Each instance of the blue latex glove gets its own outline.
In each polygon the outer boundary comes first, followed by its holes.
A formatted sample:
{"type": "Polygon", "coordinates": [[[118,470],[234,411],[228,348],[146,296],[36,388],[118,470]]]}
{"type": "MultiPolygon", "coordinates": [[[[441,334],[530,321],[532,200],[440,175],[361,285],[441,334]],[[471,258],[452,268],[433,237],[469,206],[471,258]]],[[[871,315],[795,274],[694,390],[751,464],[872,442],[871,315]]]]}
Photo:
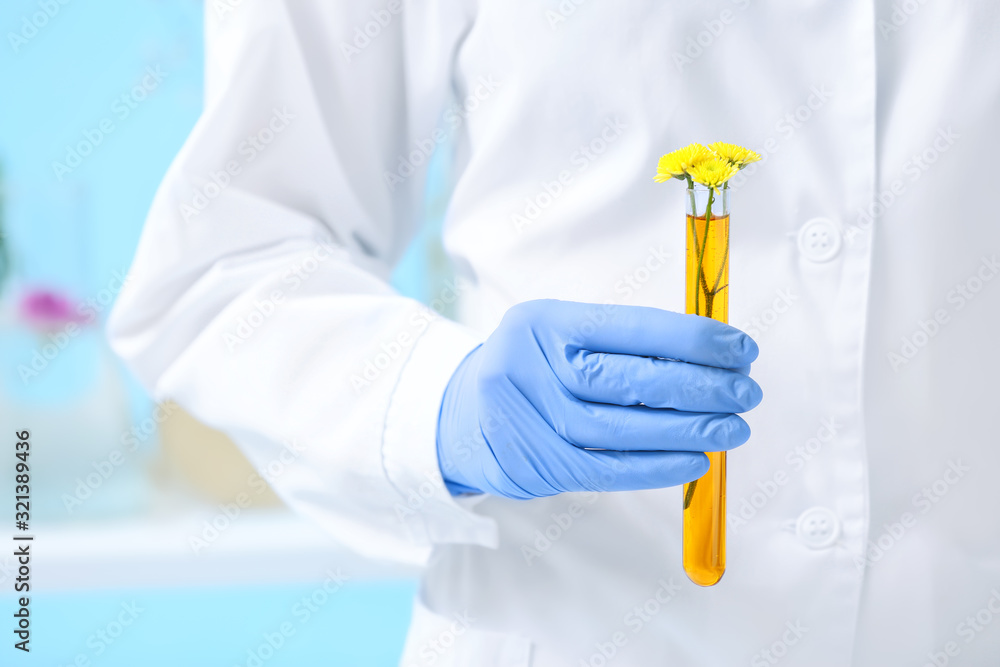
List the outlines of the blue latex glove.
{"type": "Polygon", "coordinates": [[[437,447],[442,474],[451,493],[485,493],[519,499],[549,496],[568,491],[610,491],[658,488],[678,485],[701,477],[710,467],[704,452],[729,450],[747,441],[751,430],[736,413],[750,410],[761,402],[762,390],[747,374],[759,351],[755,342],[737,329],[711,319],[645,307],[599,305],[547,300],[522,303],[510,309],[488,340],[469,354],[457,368],[445,391],[438,422],[437,447]]]}

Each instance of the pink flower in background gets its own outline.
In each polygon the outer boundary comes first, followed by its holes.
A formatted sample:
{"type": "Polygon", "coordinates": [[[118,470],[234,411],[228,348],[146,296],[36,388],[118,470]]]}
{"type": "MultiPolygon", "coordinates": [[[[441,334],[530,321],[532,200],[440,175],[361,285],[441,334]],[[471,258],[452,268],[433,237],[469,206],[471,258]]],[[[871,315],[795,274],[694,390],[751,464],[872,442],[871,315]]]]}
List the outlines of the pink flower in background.
{"type": "Polygon", "coordinates": [[[39,288],[26,291],[22,297],[19,306],[19,315],[30,327],[46,330],[54,329],[63,327],[70,323],[85,324],[89,320],[77,311],[76,304],[63,294],[52,290],[39,288]]]}

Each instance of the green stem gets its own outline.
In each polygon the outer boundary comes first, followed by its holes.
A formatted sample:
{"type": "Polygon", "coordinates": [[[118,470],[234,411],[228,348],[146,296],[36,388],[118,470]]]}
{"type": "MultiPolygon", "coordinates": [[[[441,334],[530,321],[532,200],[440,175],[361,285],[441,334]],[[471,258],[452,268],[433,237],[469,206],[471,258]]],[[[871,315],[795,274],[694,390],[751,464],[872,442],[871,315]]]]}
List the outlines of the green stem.
{"type": "MultiPolygon", "coordinates": [[[[707,281],[704,276],[704,268],[703,266],[712,216],[712,206],[714,202],[714,188],[709,188],[709,192],[708,201],[706,206],[705,227],[704,237],[701,244],[696,272],[696,281],[704,284],[705,289],[706,307],[706,316],[711,318],[713,296],[707,289],[707,281]]],[[[696,290],[696,312],[697,314],[699,304],[698,295],[701,290],[696,290]]]]}
{"type": "Polygon", "coordinates": [[[683,505],[683,509],[687,510],[692,501],[695,490],[696,485],[698,480],[694,480],[688,484],[684,499],[683,505]]]}
{"type": "Polygon", "coordinates": [[[697,217],[697,209],[693,179],[687,174],[686,179],[692,214],[695,217],[697,217]]]}
{"type": "MultiPolygon", "coordinates": [[[[697,211],[694,195],[693,187],[689,190],[692,201],[692,234],[695,244],[695,248],[698,258],[696,273],[696,282],[700,284],[700,289],[696,287],[696,297],[695,312],[699,314],[700,298],[701,291],[705,291],[707,317],[711,317],[714,298],[714,293],[709,291],[703,268],[705,251],[706,250],[712,217],[712,206],[714,202],[714,189],[709,187],[709,196],[706,208],[704,237],[699,245],[696,225],[697,211]]],[[[692,503],[698,480],[694,480],[687,485],[683,503],[683,510],[688,509],[692,503]]],[[[718,289],[718,278],[713,289],[718,289]]]]}
{"type": "MultiPolygon", "coordinates": [[[[701,246],[699,243],[696,229],[697,209],[696,199],[693,180],[688,174],[686,178],[688,189],[688,194],[690,199],[692,222],[691,220],[692,238],[694,239],[695,251],[696,256],[701,254],[701,246]]],[[[700,281],[701,286],[706,294],[708,291],[708,285],[704,275],[702,273],[700,281]]],[[[696,289],[696,313],[700,302],[700,294],[696,289]]]]}
{"type": "Polygon", "coordinates": [[[722,261],[715,281],[712,290],[713,296],[723,289],[718,287],[725,268],[728,262],[729,252],[729,244],[730,238],[729,231],[726,229],[725,238],[725,244],[722,261]]]}
{"type": "MultiPolygon", "coordinates": [[[[700,257],[701,251],[698,239],[696,224],[697,216],[697,207],[693,181],[690,175],[686,175],[688,193],[690,200],[691,222],[691,234],[695,247],[695,255],[700,257]]],[[[696,288],[696,296],[695,311],[697,314],[700,304],[700,291],[696,288]]],[[[707,282],[703,285],[707,290],[707,282]]]]}
{"type": "MultiPolygon", "coordinates": [[[[704,241],[699,245],[695,223],[697,215],[694,193],[689,181],[690,195],[692,199],[692,210],[694,214],[692,218],[692,233],[695,240],[696,251],[699,255],[697,271],[697,278],[705,292],[706,298],[706,316],[711,317],[714,303],[714,296],[729,285],[719,287],[723,270],[728,261],[729,249],[729,234],[727,229],[726,236],[725,249],[722,263],[711,292],[707,289],[707,282],[704,275],[703,266],[704,255],[708,240],[709,228],[712,217],[712,205],[714,201],[714,189],[709,187],[709,198],[706,208],[704,241]]],[[[694,480],[687,485],[682,508],[687,511],[692,502],[698,480],[694,480]]],[[[698,311],[700,290],[696,290],[696,314],[698,311]]],[[[725,183],[723,188],[728,190],[728,183],[725,183]]]]}
{"type": "MultiPolygon", "coordinates": [[[[699,257],[701,256],[701,247],[699,243],[696,224],[697,217],[696,212],[691,215],[691,235],[694,240],[695,250],[695,255],[699,257]]],[[[696,286],[696,293],[695,314],[699,311],[701,289],[696,286]]],[[[703,281],[702,287],[707,291],[707,282],[703,281]]],[[[696,275],[696,284],[698,281],[699,277],[703,278],[703,276],[696,275]]]]}

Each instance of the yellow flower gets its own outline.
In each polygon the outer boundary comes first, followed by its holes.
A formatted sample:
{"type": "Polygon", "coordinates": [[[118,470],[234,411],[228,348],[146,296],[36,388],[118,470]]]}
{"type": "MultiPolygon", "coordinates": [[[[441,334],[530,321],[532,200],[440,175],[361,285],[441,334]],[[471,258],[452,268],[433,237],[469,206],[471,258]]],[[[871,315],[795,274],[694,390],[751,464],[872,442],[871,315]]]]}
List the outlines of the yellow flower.
{"type": "Polygon", "coordinates": [[[688,172],[694,181],[710,188],[717,189],[724,184],[740,170],[739,166],[719,157],[713,157],[704,160],[693,166],[688,172]]]}
{"type": "Polygon", "coordinates": [[[722,142],[716,142],[709,145],[709,149],[720,158],[727,161],[741,169],[747,165],[761,160],[761,156],[757,153],[746,148],[733,144],[722,142]]]}
{"type": "Polygon", "coordinates": [[[657,174],[654,178],[654,182],[665,182],[673,178],[684,179],[693,167],[704,160],[712,158],[712,153],[701,144],[693,143],[685,147],[662,156],[658,164],[657,174]]]}

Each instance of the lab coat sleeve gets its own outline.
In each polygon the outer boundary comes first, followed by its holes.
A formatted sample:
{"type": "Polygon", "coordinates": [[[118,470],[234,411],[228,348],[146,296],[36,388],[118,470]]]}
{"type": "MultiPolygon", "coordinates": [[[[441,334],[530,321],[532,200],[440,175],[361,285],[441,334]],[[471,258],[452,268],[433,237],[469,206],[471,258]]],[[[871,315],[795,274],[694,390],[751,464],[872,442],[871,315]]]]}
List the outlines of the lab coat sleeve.
{"type": "Polygon", "coordinates": [[[229,435],[291,508],[316,520],[343,542],[366,555],[412,563],[423,563],[435,543],[458,542],[495,546],[496,525],[447,494],[438,468],[435,441],[440,399],[453,370],[480,340],[477,334],[392,291],[386,279],[413,235],[419,216],[422,169],[397,169],[401,156],[442,137],[436,124],[448,91],[449,40],[462,31],[454,14],[423,30],[407,12],[380,15],[384,2],[245,2],[221,14],[206,2],[206,96],[204,112],[156,194],[129,278],[108,323],[112,345],[156,398],[171,398],[201,420],[229,435]],[[377,18],[382,30],[366,43],[355,32],[377,18]],[[409,45],[404,36],[415,28],[435,46],[409,45]]]}

